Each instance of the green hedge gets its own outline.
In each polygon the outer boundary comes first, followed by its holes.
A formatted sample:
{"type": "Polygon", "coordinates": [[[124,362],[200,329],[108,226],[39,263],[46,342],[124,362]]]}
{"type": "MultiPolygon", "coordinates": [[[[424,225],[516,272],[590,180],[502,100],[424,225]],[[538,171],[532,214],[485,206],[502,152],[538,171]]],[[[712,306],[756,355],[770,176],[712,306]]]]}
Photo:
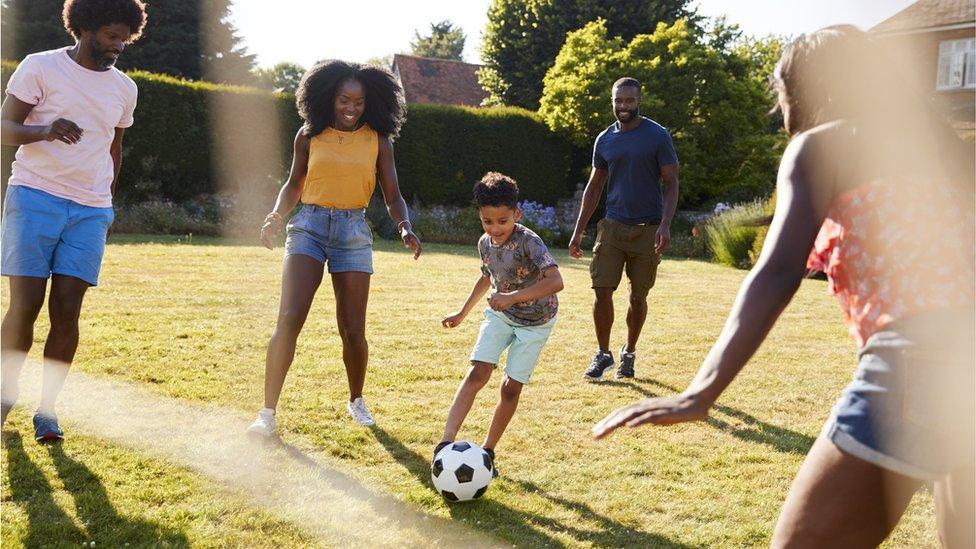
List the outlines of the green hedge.
{"type": "MultiPolygon", "coordinates": [[[[140,88],[135,125],[126,132],[117,201],[125,203],[165,200],[180,202],[196,196],[220,192],[266,198],[287,177],[294,136],[300,125],[292,94],[271,94],[257,89],[187,81],[161,75],[137,71],[128,73],[140,88]]],[[[550,205],[572,193],[586,157],[564,139],[553,134],[533,112],[512,108],[478,109],[453,106],[409,104],[407,121],[394,147],[401,188],[407,199],[429,204],[469,204],[473,182],[487,171],[502,171],[520,182],[522,198],[550,205]]],[[[8,177],[14,149],[4,146],[4,184],[8,177]]],[[[4,61],[0,67],[3,87],[17,63],[4,61]]]]}

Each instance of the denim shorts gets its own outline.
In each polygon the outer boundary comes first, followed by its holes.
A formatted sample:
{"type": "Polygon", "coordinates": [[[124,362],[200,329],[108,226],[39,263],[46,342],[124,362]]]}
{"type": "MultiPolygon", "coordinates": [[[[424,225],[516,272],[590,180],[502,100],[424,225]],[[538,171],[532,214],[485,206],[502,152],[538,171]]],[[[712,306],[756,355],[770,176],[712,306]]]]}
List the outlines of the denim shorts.
{"type": "Polygon", "coordinates": [[[503,313],[485,308],[484,319],[480,325],[478,338],[469,360],[497,365],[503,352],[508,347],[508,354],[504,371],[508,377],[523,384],[527,384],[535,368],[542,349],[549,337],[556,321],[555,318],[544,324],[536,326],[526,326],[514,322],[503,313]]]}
{"type": "Polygon", "coordinates": [[[113,207],[96,207],[86,206],[24,185],[9,185],[7,189],[0,232],[0,273],[4,276],[22,276],[48,279],[52,274],[72,276],[96,287],[104,253],[107,232],[114,219],[113,207]]]}
{"type": "Polygon", "coordinates": [[[355,272],[364,272],[372,274],[372,232],[365,218],[365,211],[361,209],[336,209],[306,204],[292,217],[287,226],[286,255],[299,254],[311,257],[328,266],[328,273],[355,272]]]}
{"type": "Polygon", "coordinates": [[[976,442],[974,438],[974,367],[973,314],[972,310],[961,313],[927,313],[894,322],[871,336],[859,352],[859,363],[852,382],[846,387],[822,432],[841,450],[896,473],[923,480],[937,480],[956,468],[973,464],[976,442]]]}

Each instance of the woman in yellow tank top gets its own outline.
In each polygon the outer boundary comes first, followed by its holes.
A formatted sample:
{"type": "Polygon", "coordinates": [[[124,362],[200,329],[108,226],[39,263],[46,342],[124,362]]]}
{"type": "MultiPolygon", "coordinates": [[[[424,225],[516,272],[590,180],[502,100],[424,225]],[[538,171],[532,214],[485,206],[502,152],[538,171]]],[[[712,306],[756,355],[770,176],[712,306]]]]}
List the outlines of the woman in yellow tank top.
{"type": "Polygon", "coordinates": [[[418,258],[422,248],[412,230],[406,205],[400,192],[394,162],[392,142],[404,120],[403,93],[395,78],[387,70],[334,60],[316,63],[303,77],[296,95],[298,111],[305,123],[294,139],[294,155],[290,176],[281,189],[273,211],[266,218],[260,234],[264,245],[271,250],[275,238],[285,225],[285,218],[301,199],[303,206],[288,222],[280,307],[275,331],[270,341],[266,357],[264,406],[248,433],[268,437],[275,435],[275,410],[287,372],[294,356],[297,341],[327,264],[334,288],[339,331],[350,393],[347,410],[358,423],[372,426],[373,420],[362,397],[367,363],[367,342],[365,336],[366,309],[372,266],[372,233],[365,219],[365,211],[378,178],[388,211],[398,229],[404,245],[418,258]]]}

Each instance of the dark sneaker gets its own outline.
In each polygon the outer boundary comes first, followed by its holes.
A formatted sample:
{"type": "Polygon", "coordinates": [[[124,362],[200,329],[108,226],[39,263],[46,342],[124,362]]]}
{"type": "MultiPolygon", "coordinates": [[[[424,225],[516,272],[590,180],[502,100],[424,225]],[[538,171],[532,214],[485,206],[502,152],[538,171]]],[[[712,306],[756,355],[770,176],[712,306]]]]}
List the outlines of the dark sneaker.
{"type": "Polygon", "coordinates": [[[450,441],[444,440],[446,441],[442,441],[436,445],[433,454],[433,459],[436,459],[437,456],[440,451],[445,447],[453,442],[454,441],[450,441]]]}
{"type": "Polygon", "coordinates": [[[614,360],[612,354],[608,352],[598,351],[593,358],[591,363],[582,376],[589,381],[597,381],[602,379],[603,375],[614,368],[614,360]]]}
{"type": "Polygon", "coordinates": [[[495,464],[495,453],[493,449],[488,448],[484,448],[484,450],[488,456],[490,460],[491,467],[492,473],[492,478],[499,478],[499,473],[495,464]]]}
{"type": "Polygon", "coordinates": [[[50,442],[62,440],[64,436],[63,432],[59,426],[56,417],[52,415],[47,415],[37,412],[33,418],[33,423],[35,430],[35,440],[39,442],[50,442]]]}
{"type": "Polygon", "coordinates": [[[620,365],[616,373],[616,379],[633,378],[635,377],[634,365],[635,363],[635,352],[626,352],[626,345],[620,349],[620,365]]]}
{"type": "Polygon", "coordinates": [[[13,403],[0,402],[0,414],[2,414],[2,417],[0,417],[0,426],[6,425],[5,424],[7,417],[13,406],[13,403]]]}

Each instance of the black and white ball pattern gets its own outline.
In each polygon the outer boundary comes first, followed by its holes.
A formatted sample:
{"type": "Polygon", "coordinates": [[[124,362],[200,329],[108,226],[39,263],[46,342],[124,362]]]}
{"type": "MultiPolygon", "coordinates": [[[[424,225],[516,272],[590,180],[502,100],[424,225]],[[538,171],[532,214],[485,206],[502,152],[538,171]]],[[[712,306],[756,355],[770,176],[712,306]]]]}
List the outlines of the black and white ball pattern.
{"type": "Polygon", "coordinates": [[[479,498],[485,493],[492,479],[492,462],[486,451],[476,444],[465,441],[459,441],[445,446],[435,457],[431,467],[431,476],[434,487],[446,500],[453,502],[461,502],[479,498]]]}

